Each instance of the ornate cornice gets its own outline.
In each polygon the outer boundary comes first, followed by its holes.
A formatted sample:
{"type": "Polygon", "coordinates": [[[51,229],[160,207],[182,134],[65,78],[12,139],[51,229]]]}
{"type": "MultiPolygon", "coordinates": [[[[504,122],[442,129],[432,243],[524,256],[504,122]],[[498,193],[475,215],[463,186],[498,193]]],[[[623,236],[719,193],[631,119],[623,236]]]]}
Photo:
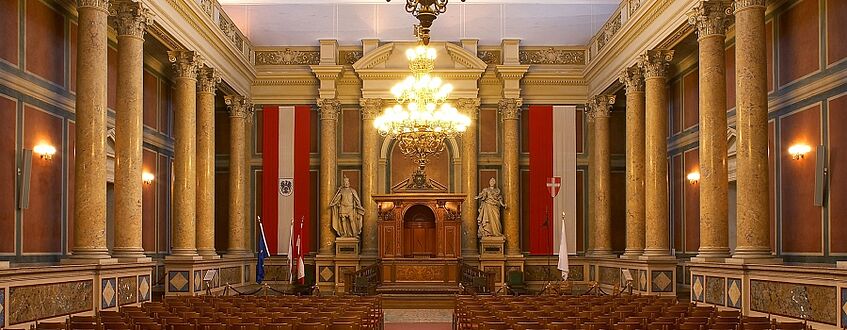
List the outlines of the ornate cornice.
{"type": "Polygon", "coordinates": [[[608,118],[613,104],[615,103],[616,96],[613,94],[600,94],[592,97],[588,105],[591,110],[591,115],[592,119],[601,118],[608,118]]]}
{"type": "Polygon", "coordinates": [[[168,58],[172,65],[176,78],[185,78],[196,79],[197,72],[201,64],[202,59],[200,55],[193,51],[183,50],[179,50],[175,51],[168,51],[168,58]]]}
{"type": "Polygon", "coordinates": [[[362,116],[363,120],[373,120],[378,116],[384,105],[383,99],[379,98],[361,98],[359,104],[360,102],[362,116]]]}
{"type": "Polygon", "coordinates": [[[112,20],[114,23],[118,36],[129,36],[143,39],[146,27],[152,24],[152,14],[148,8],[142,3],[138,1],[121,0],[123,1],[116,1],[111,8],[112,20]]]}
{"type": "Polygon", "coordinates": [[[459,112],[464,114],[468,116],[472,120],[478,120],[479,107],[481,103],[480,98],[459,98],[454,103],[459,112]]]}
{"type": "Polygon", "coordinates": [[[698,38],[703,38],[711,36],[724,36],[731,21],[732,8],[729,1],[717,0],[705,1],[701,0],[686,14],[688,17],[688,23],[697,27],[698,38]]]}
{"type": "Polygon", "coordinates": [[[100,10],[108,12],[111,4],[109,0],[77,0],[77,6],[79,9],[86,8],[91,8],[100,10]]]}
{"type": "Polygon", "coordinates": [[[645,90],[644,76],[641,66],[635,65],[625,69],[620,73],[619,77],[619,81],[625,85],[626,93],[637,92],[644,92],[645,90]]]}
{"type": "Polygon", "coordinates": [[[519,59],[521,64],[554,64],[558,65],[575,64],[585,64],[585,50],[563,49],[559,49],[551,47],[546,49],[528,50],[521,50],[519,53],[519,59]]]}
{"type": "Polygon", "coordinates": [[[515,120],[519,119],[521,110],[522,103],[522,99],[518,98],[507,98],[501,99],[498,103],[498,107],[501,114],[501,120],[515,120]]]}
{"type": "Polygon", "coordinates": [[[668,69],[670,62],[673,58],[674,52],[673,50],[658,49],[648,50],[643,54],[639,56],[639,64],[642,68],[645,79],[654,78],[663,78],[668,76],[668,69]]]}
{"type": "Polygon", "coordinates": [[[316,65],[320,63],[320,51],[307,51],[293,50],[290,48],[286,48],[283,50],[263,50],[255,52],[255,59],[256,65],[316,65]]]}
{"type": "Polygon", "coordinates": [[[338,99],[332,98],[317,98],[317,104],[319,108],[320,120],[330,120],[334,121],[338,119],[338,116],[341,111],[341,103],[338,99]]]}
{"type": "Polygon", "coordinates": [[[736,13],[742,10],[758,7],[765,10],[766,6],[767,0],[735,0],[732,6],[732,13],[736,13]]]}
{"type": "Polygon", "coordinates": [[[206,66],[203,67],[198,70],[198,92],[212,93],[213,94],[215,93],[217,86],[221,82],[221,78],[219,72],[213,68],[206,66]]]}
{"type": "Polygon", "coordinates": [[[232,118],[236,118],[247,119],[252,116],[253,108],[250,98],[246,98],[239,95],[228,95],[223,97],[228,108],[229,116],[232,118]]]}

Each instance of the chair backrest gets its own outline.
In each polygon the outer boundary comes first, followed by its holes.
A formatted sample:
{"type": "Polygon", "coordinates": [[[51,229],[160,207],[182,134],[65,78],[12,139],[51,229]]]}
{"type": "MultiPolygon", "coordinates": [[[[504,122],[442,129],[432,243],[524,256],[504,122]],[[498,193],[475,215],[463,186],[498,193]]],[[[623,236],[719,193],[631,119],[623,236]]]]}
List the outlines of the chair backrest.
{"type": "Polygon", "coordinates": [[[35,328],[36,329],[38,330],[43,329],[67,329],[67,324],[63,322],[41,322],[43,323],[38,323],[35,328]]]}
{"type": "Polygon", "coordinates": [[[517,286],[523,286],[524,284],[524,275],[522,271],[518,270],[512,270],[508,272],[507,277],[507,284],[514,287],[517,286]]]}

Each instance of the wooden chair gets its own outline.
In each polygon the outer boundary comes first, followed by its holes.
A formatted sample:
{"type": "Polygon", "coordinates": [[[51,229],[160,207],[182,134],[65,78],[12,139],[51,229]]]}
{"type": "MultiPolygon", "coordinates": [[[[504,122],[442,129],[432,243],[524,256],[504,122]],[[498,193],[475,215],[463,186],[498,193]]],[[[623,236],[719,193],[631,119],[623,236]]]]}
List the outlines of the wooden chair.
{"type": "Polygon", "coordinates": [[[42,322],[36,324],[35,327],[36,330],[47,329],[67,329],[67,323],[63,322],[42,322]]]}
{"type": "Polygon", "coordinates": [[[772,329],[777,330],[800,330],[811,329],[811,327],[807,327],[807,325],[802,322],[777,322],[772,328],[772,329]]]}

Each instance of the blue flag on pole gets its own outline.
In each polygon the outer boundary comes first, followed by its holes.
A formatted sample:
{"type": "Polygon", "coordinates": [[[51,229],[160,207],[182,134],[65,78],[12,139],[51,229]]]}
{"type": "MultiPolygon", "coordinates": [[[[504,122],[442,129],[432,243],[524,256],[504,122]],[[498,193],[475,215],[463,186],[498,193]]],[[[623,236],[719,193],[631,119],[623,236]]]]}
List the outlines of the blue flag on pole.
{"type": "Polygon", "coordinates": [[[256,283],[262,283],[264,279],[264,260],[269,257],[268,247],[267,246],[263,227],[260,217],[259,220],[259,224],[260,234],[258,238],[258,260],[256,268],[256,283]]]}

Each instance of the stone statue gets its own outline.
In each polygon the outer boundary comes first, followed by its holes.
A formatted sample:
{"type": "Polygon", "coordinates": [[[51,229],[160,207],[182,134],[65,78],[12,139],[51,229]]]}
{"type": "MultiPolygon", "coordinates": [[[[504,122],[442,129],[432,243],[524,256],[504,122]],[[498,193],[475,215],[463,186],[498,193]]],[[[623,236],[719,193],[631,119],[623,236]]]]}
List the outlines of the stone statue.
{"type": "Polygon", "coordinates": [[[364,209],[361,201],[355,189],[350,187],[349,178],[344,177],[342,186],[337,191],[330,203],[332,227],[335,230],[338,237],[357,237],[361,234],[364,209]]]}
{"type": "Polygon", "coordinates": [[[492,177],[489,181],[489,187],[483,189],[479,195],[474,198],[477,200],[481,200],[479,209],[478,222],[478,237],[488,237],[493,236],[498,237],[503,236],[500,220],[500,207],[506,207],[503,201],[500,189],[496,187],[496,180],[492,177]]]}

